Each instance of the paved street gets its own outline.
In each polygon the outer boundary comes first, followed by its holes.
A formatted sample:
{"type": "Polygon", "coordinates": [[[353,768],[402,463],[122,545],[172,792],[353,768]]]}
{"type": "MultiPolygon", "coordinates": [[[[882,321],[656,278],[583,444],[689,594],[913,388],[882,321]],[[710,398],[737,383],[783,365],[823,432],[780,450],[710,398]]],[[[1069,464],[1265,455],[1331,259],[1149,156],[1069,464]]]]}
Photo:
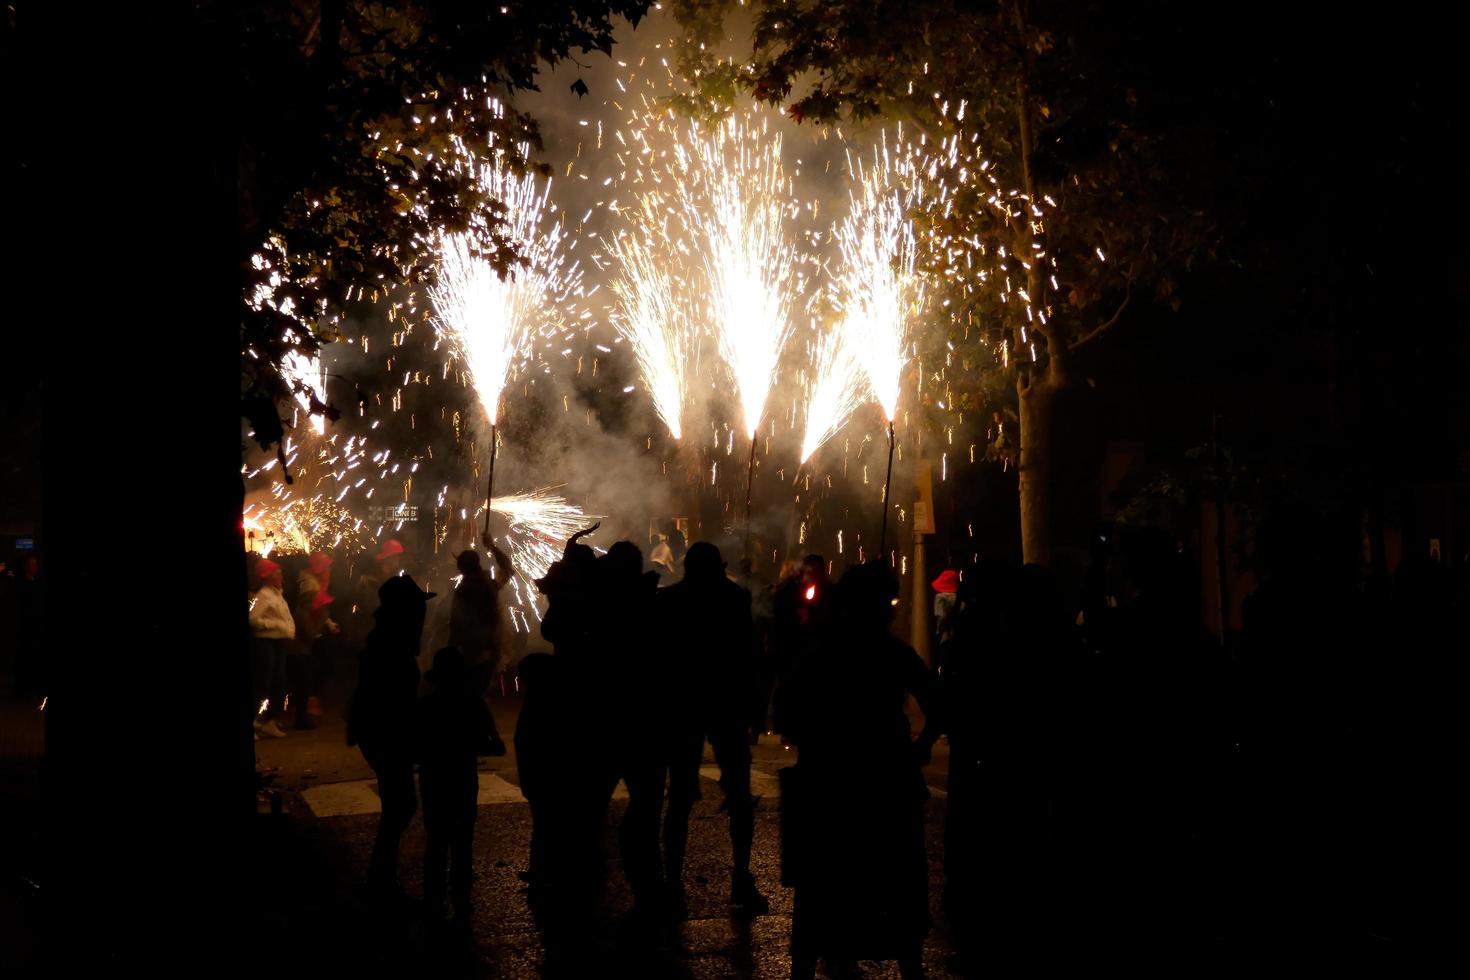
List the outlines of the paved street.
{"type": "MultiPolygon", "coordinates": [[[[320,729],[256,743],[261,765],[277,769],[273,788],[280,791],[281,819],[269,818],[269,797],[262,797],[262,865],[285,870],[263,885],[257,907],[262,919],[259,969],[286,966],[283,957],[300,966],[427,969],[467,976],[538,977],[547,966],[565,976],[787,977],[791,892],[780,886],[776,770],[791,757],[771,735],[755,751],[752,787],[759,798],[754,868],[760,887],[771,899],[771,913],[745,926],[728,916],[728,836],[712,759],[708,755],[701,774],[704,797],[693,815],[687,875],[691,916],[674,937],[654,944],[631,938],[625,920],[632,903],[618,865],[615,830],[627,797],[620,785],[603,839],[610,867],[604,913],[594,934],[579,936],[573,945],[578,960],[562,969],[550,962],[517,874],[525,868],[530,832],[529,808],[520,794],[514,754],[482,761],[479,818],[476,831],[475,910],[472,942],[445,950],[432,945],[411,915],[376,920],[365,910],[358,884],[365,870],[379,810],[375,782],[357,750],[345,747],[342,728],[328,713],[320,729]]],[[[931,874],[931,899],[936,921],[943,812],[943,746],[928,776],[934,790],[927,821],[931,874]]],[[[405,839],[400,878],[409,895],[421,895],[422,823],[416,818],[405,839]]],[[[937,929],[925,950],[933,975],[941,976],[948,947],[937,929]]],[[[497,703],[497,722],[507,741],[514,727],[515,700],[497,703]]],[[[896,965],[867,964],[869,977],[897,976],[896,965]]]]}

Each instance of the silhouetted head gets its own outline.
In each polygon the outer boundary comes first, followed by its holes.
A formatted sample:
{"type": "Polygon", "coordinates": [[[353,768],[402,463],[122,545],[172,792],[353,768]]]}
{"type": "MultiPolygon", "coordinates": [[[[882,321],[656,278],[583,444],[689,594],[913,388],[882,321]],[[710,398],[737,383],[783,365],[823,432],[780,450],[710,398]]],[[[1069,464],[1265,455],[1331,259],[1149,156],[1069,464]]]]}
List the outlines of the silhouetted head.
{"type": "Polygon", "coordinates": [[[878,559],[850,568],[837,583],[834,592],[833,614],[836,622],[844,628],[886,626],[891,621],[898,594],[898,582],[886,562],[878,559]]]}
{"type": "Polygon", "coordinates": [[[469,686],[469,669],[463,654],[456,647],[443,647],[435,653],[431,669],[425,672],[424,677],[440,691],[461,690],[469,686]]]}
{"type": "Polygon", "coordinates": [[[642,552],[634,542],[624,540],[614,543],[600,560],[606,581],[613,583],[625,583],[635,580],[642,574],[643,566],[642,552]]]}
{"type": "Polygon", "coordinates": [[[400,574],[388,578],[378,589],[380,605],[374,613],[374,617],[379,626],[388,630],[394,635],[412,635],[422,630],[426,615],[426,602],[437,594],[421,590],[411,576],[400,574]]]}
{"type": "Polygon", "coordinates": [[[1120,554],[1125,575],[1140,593],[1153,593],[1179,585],[1180,563],[1176,541],[1170,533],[1161,528],[1145,526],[1133,529],[1123,536],[1120,546],[1120,554]]]}
{"type": "Polygon", "coordinates": [[[461,573],[467,577],[476,575],[483,570],[480,555],[472,549],[467,549],[459,554],[456,558],[456,566],[461,573]]]}
{"type": "Polygon", "coordinates": [[[820,583],[827,581],[827,564],[823,556],[816,554],[809,554],[802,560],[802,575],[804,580],[809,583],[820,583]]]}
{"type": "Polygon", "coordinates": [[[421,589],[412,577],[405,573],[388,578],[378,589],[380,608],[393,610],[404,609],[422,609],[425,603],[436,596],[436,593],[428,592],[421,589]]]}
{"type": "Polygon", "coordinates": [[[684,558],[685,579],[694,582],[706,582],[719,579],[723,577],[726,564],[717,546],[710,542],[700,541],[690,546],[684,558]]]}

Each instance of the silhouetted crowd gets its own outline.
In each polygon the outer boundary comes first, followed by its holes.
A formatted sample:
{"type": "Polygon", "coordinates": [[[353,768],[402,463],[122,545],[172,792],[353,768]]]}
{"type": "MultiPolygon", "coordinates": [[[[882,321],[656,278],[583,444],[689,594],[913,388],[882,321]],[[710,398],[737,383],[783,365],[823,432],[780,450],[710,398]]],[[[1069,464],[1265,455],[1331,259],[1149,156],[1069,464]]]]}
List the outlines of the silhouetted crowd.
{"type": "MultiPolygon", "coordinates": [[[[941,736],[949,748],[941,907],[954,947],[954,973],[1032,972],[1105,963],[1164,969],[1293,948],[1346,950],[1402,941],[1450,915],[1403,891],[1435,859],[1430,842],[1451,828],[1452,775],[1465,745],[1448,699],[1458,696],[1464,605],[1440,564],[1406,560],[1393,582],[1345,577],[1322,536],[1315,554],[1273,524],[1262,529],[1263,584],[1244,604],[1245,630],[1227,646],[1201,625],[1197,588],[1171,535],[1137,528],[1116,544],[1104,533],[1078,603],[1069,604],[1048,568],[989,560],[935,579],[934,664],[892,635],[899,584],[886,564],[853,566],[834,582],[822,557],[809,556],[752,600],[712,543],[659,540],[661,571],[678,552],[683,577],[662,589],[637,545],[621,540],[599,556],[576,535],[537,585],[548,602],[540,627],[553,652],[527,655],[517,669],[523,701],[514,736],[520,784],[534,825],[525,881],[550,945],[574,940],[603,897],[605,863],[599,841],[618,782],[628,794],[617,837],[637,924],[655,929],[688,916],[685,858],[706,743],[713,751],[729,829],[731,915],[749,920],[770,908],[750,871],[758,801],[751,791],[752,744],[771,727],[797,754],[779,775],[782,885],[793,888],[792,976],[851,975],[859,960],[896,959],[904,978],[923,976],[922,945],[931,928],[923,769],[941,736]]],[[[422,697],[418,658],[429,594],[405,574],[386,575],[362,650],[348,733],[377,774],[383,810],[368,879],[376,893],[393,900],[400,839],[422,798],[427,836],[424,896],[431,917],[464,924],[470,912],[478,756],[505,752],[486,704],[487,665],[498,662],[493,608],[510,567],[486,537],[501,574],[489,576],[471,551],[461,557],[449,645],[436,652],[422,697]]],[[[262,562],[258,621],[291,628],[271,562],[262,562]]]]}

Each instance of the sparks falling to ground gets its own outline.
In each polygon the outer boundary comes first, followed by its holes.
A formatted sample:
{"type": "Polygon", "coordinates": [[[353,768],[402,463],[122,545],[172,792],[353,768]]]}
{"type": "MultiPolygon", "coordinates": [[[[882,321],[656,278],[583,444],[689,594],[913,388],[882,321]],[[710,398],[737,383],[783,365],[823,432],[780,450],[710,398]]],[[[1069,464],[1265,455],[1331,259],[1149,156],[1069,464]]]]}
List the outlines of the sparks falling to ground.
{"type": "Polygon", "coordinates": [[[797,208],[781,160],[781,138],[767,118],[755,115],[731,115],[710,130],[692,124],[674,150],[674,167],[683,220],[690,232],[695,253],[700,256],[708,293],[708,312],[718,348],[733,377],[747,435],[753,439],[758,430],[782,352],[793,331],[792,315],[803,283],[797,273],[798,255],[787,230],[797,208]]]}
{"type": "Polygon", "coordinates": [[[498,422],[501,395],[514,369],[528,358],[536,335],[555,328],[565,319],[565,303],[580,291],[581,272],[576,262],[569,260],[569,237],[549,200],[551,181],[512,173],[500,151],[486,161],[467,154],[463,166],[505,210],[501,219],[485,218],[486,228],[440,235],[434,245],[438,255],[438,281],[428,291],[435,310],[434,327],[468,370],[472,382],[492,425],[498,422]],[[522,259],[503,275],[476,248],[486,240],[487,230],[504,239],[522,259]]]}
{"type": "Polygon", "coordinates": [[[821,446],[839,432],[851,415],[865,400],[870,390],[865,372],[846,318],[841,318],[815,341],[806,404],[806,417],[800,461],[805,464],[821,446]]]}

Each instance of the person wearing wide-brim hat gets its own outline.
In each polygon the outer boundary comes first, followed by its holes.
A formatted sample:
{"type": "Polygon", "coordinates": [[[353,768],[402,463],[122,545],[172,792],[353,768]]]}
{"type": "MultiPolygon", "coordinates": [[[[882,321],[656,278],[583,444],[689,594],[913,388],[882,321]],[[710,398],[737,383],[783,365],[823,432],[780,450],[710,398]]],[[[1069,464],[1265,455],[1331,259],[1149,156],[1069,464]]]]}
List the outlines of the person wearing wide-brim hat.
{"type": "Polygon", "coordinates": [[[374,614],[375,626],[368,636],[360,659],[358,685],[348,711],[348,745],[358,745],[378,778],[382,813],[370,863],[369,885],[382,896],[397,894],[397,865],[399,842],[417,807],[413,775],[413,726],[420,676],[417,660],[428,603],[436,594],[422,590],[409,575],[398,575],[386,580],[378,590],[379,605],[374,614]]]}
{"type": "Polygon", "coordinates": [[[414,720],[415,756],[418,762],[426,832],[424,879],[425,913],[434,920],[444,913],[447,869],[448,898],[452,901],[456,923],[467,924],[471,911],[473,837],[478,795],[478,756],[492,753],[495,732],[488,705],[475,691],[472,671],[459,650],[448,646],[436,652],[432,667],[423,675],[433,689],[417,702],[414,720]]]}

